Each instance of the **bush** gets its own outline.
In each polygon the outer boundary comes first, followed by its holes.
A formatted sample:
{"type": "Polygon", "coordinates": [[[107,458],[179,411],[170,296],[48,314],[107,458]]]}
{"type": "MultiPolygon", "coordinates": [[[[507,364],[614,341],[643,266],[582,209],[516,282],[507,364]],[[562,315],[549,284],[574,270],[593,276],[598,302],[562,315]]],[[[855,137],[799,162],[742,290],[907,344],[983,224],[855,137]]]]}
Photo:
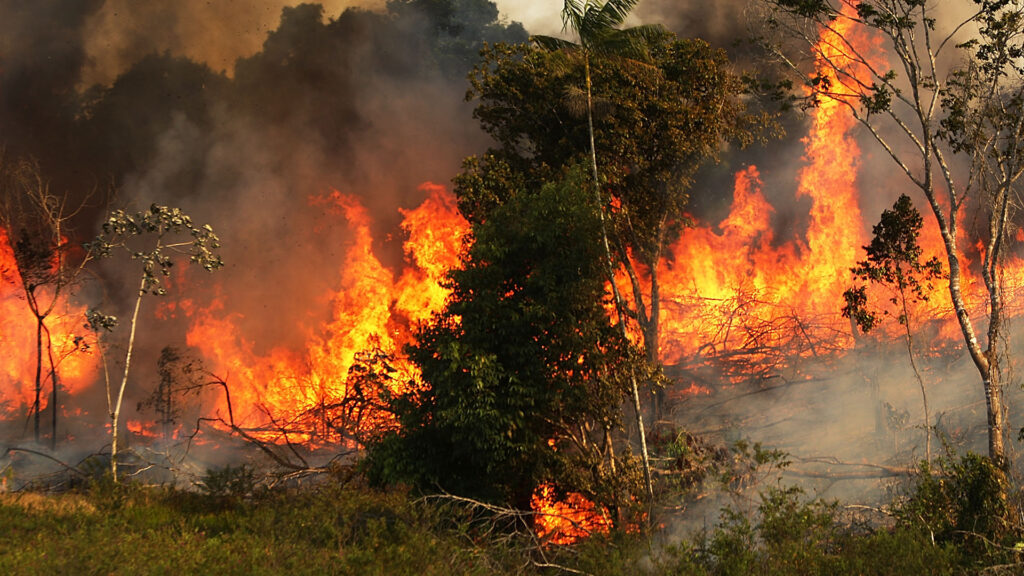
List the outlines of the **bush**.
{"type": "Polygon", "coordinates": [[[816,575],[901,576],[911,574],[954,574],[958,566],[959,556],[953,546],[934,545],[922,532],[901,527],[864,532],[856,532],[838,520],[838,504],[817,499],[807,500],[798,488],[776,489],[764,493],[754,519],[728,508],[723,510],[722,523],[712,532],[670,547],[658,567],[658,573],[682,576],[743,576],[751,574],[766,576],[816,575]]]}
{"type": "Polygon", "coordinates": [[[937,544],[954,544],[968,555],[979,560],[1000,552],[1004,546],[1013,546],[1017,535],[1009,523],[1010,511],[1006,496],[1008,490],[1006,474],[988,458],[970,452],[959,459],[949,456],[937,459],[935,469],[927,463],[921,463],[919,474],[908,498],[895,509],[901,527],[921,531],[937,544]]]}

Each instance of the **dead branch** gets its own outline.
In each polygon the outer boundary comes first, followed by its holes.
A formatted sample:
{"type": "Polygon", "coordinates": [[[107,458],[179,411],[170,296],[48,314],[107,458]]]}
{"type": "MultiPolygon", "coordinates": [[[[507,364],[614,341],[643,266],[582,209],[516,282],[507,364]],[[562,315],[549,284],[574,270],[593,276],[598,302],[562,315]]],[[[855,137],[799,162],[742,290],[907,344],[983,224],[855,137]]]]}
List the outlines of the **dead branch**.
{"type": "Polygon", "coordinates": [[[189,446],[200,431],[202,422],[214,422],[219,423],[258,448],[275,462],[283,467],[296,471],[308,469],[308,466],[300,466],[283,458],[269,447],[266,443],[251,435],[243,429],[232,422],[228,422],[220,417],[213,418],[205,417],[198,418],[194,432],[189,437],[189,446]]]}
{"type": "Polygon", "coordinates": [[[8,454],[16,452],[24,452],[48,459],[62,466],[66,469],[84,477],[90,476],[76,467],[68,464],[46,453],[27,448],[15,447],[8,447],[5,453],[8,454]]]}
{"type": "Polygon", "coordinates": [[[799,470],[791,467],[786,470],[786,474],[809,478],[816,478],[836,480],[871,479],[913,476],[917,472],[916,468],[891,466],[881,464],[844,462],[834,458],[793,458],[795,463],[806,464],[819,464],[828,466],[846,468],[846,471],[828,469],[824,471],[816,470],[799,470]]]}
{"type": "Polygon", "coordinates": [[[469,498],[442,492],[422,497],[419,501],[439,500],[459,504],[475,510],[482,510],[491,516],[491,526],[486,530],[485,534],[491,537],[501,521],[511,522],[512,529],[508,537],[524,536],[530,544],[525,548],[530,558],[528,564],[538,568],[551,568],[560,570],[567,573],[590,576],[588,573],[549,561],[546,550],[554,543],[542,540],[532,528],[531,519],[536,516],[546,516],[560,518],[569,522],[576,528],[591,535],[591,532],[572,519],[561,515],[519,510],[514,508],[495,505],[469,498]]]}

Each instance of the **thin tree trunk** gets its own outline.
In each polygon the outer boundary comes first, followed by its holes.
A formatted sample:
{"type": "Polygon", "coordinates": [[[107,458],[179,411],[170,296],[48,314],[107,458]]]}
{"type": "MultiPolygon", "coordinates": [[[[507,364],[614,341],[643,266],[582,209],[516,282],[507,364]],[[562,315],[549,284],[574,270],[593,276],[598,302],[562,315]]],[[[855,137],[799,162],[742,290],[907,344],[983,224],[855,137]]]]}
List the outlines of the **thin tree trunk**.
{"type": "MultiPolygon", "coordinates": [[[[657,263],[660,258],[660,253],[648,264],[650,271],[650,285],[651,289],[650,304],[650,313],[644,333],[646,358],[651,365],[658,365],[660,361],[660,287],[657,267],[657,263]]],[[[654,390],[654,405],[653,416],[655,424],[664,418],[665,392],[664,387],[659,387],[654,390]]]]}
{"type": "Polygon", "coordinates": [[[905,332],[905,338],[908,354],[912,369],[919,386],[922,397],[924,420],[924,427],[926,435],[926,458],[929,464],[931,464],[931,436],[932,430],[930,420],[929,408],[925,384],[917,364],[913,348],[913,343],[910,325],[910,317],[907,305],[907,299],[901,279],[898,289],[902,306],[905,332]]]}
{"type": "Polygon", "coordinates": [[[117,470],[118,446],[118,422],[125,389],[127,384],[136,330],[137,318],[145,291],[146,280],[144,276],[141,282],[130,325],[130,331],[123,376],[118,393],[117,399],[111,414],[112,426],[111,470],[114,484],[118,482],[117,470]]]}
{"type": "Polygon", "coordinates": [[[52,336],[49,330],[41,320],[46,338],[46,344],[49,367],[49,373],[52,387],[51,398],[51,449],[55,450],[57,441],[58,401],[58,388],[59,384],[53,352],[52,336]]]}
{"type": "MultiPolygon", "coordinates": [[[[590,156],[595,195],[600,218],[603,245],[606,258],[607,271],[612,289],[618,315],[619,325],[623,338],[628,341],[623,310],[623,302],[614,277],[614,266],[608,236],[603,204],[601,196],[593,124],[592,97],[592,89],[589,58],[589,54],[584,53],[587,106],[587,115],[590,150],[590,156]]],[[[638,430],[646,490],[649,498],[653,498],[653,486],[646,440],[646,434],[643,419],[636,376],[634,371],[630,369],[631,390],[638,430]]]]}
{"type": "Polygon", "coordinates": [[[33,411],[34,409],[34,439],[36,443],[40,443],[41,405],[41,391],[42,385],[41,381],[42,361],[42,320],[37,316],[36,337],[36,363],[33,411]]]}

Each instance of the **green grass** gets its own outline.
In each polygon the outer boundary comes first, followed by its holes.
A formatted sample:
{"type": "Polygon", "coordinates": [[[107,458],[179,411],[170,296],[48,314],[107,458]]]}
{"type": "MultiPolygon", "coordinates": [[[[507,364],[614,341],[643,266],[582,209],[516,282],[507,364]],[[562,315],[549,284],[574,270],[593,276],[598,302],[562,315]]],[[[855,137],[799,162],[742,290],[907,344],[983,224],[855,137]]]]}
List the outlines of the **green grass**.
{"type": "Polygon", "coordinates": [[[504,568],[496,550],[482,550],[466,538],[465,530],[438,517],[438,508],[415,502],[401,492],[385,493],[356,488],[324,485],[299,491],[281,491],[251,499],[234,499],[155,488],[131,487],[95,490],[83,494],[37,495],[7,495],[0,499],[0,574],[356,574],[365,575],[382,574],[491,574],[504,568]]]}
{"type": "Polygon", "coordinates": [[[826,574],[847,575],[971,574],[988,565],[1014,562],[1015,553],[969,556],[974,549],[952,541],[935,544],[927,531],[911,524],[878,530],[853,529],[837,521],[836,505],[807,499],[797,490],[769,491],[754,518],[726,512],[721,523],[709,532],[682,539],[662,534],[615,533],[597,536],[571,547],[539,549],[528,535],[512,536],[487,518],[454,504],[417,499],[402,490],[376,491],[357,483],[325,482],[316,486],[267,492],[245,497],[219,490],[205,493],[185,492],[159,487],[96,485],[82,492],[57,494],[0,494],[0,574],[149,575],[208,574],[225,575],[318,574],[388,575],[562,574],[568,572],[541,564],[556,564],[594,575],[645,575],[718,576],[826,574]]]}

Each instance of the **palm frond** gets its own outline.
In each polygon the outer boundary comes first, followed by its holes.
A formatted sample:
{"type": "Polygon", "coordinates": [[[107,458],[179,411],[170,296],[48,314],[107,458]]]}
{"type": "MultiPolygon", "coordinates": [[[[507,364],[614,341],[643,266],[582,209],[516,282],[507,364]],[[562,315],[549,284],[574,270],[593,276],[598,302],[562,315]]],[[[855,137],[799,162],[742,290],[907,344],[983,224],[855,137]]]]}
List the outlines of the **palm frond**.
{"type": "Polygon", "coordinates": [[[609,27],[613,27],[621,25],[628,16],[631,11],[637,4],[640,0],[607,0],[598,12],[602,21],[609,23],[609,27]]]}
{"type": "Polygon", "coordinates": [[[578,45],[570,41],[560,38],[542,35],[535,35],[530,37],[530,42],[540,48],[548,51],[555,52],[563,50],[568,51],[578,48],[578,45]]]}
{"type": "Polygon", "coordinates": [[[651,44],[671,34],[662,24],[647,24],[645,25],[640,25],[621,30],[621,33],[628,35],[637,37],[643,40],[646,44],[651,44]]]}
{"type": "Polygon", "coordinates": [[[650,60],[649,48],[653,41],[666,32],[659,26],[646,26],[621,30],[611,30],[604,34],[599,36],[593,40],[588,48],[595,53],[646,62],[650,60]]]}
{"type": "Polygon", "coordinates": [[[590,0],[564,0],[564,3],[562,12],[563,30],[570,29],[574,31],[578,31],[590,4],[590,0]]]}

